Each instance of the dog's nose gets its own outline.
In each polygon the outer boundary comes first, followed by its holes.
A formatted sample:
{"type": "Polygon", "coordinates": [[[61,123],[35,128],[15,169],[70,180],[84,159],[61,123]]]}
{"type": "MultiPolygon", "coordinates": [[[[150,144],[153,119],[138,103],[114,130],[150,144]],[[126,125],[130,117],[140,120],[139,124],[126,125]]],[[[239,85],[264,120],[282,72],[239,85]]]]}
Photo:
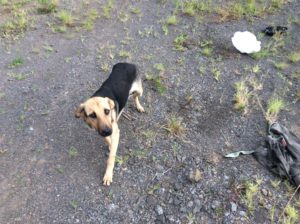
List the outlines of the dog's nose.
{"type": "Polygon", "coordinates": [[[112,129],[108,128],[106,128],[100,132],[100,135],[104,137],[106,137],[112,134],[112,129]]]}

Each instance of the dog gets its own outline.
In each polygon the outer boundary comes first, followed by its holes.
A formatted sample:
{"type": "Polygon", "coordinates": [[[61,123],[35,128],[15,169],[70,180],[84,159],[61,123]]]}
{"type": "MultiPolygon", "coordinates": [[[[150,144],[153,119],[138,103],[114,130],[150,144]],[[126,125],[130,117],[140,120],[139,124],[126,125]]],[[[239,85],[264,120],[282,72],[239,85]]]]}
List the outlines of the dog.
{"type": "Polygon", "coordinates": [[[142,81],[135,65],[127,63],[118,63],[113,66],[111,73],[108,78],[96,92],[87,100],[83,103],[79,105],[75,112],[75,118],[82,118],[91,128],[96,130],[104,139],[109,148],[109,158],[108,156],[106,171],[103,180],[103,184],[109,186],[112,182],[114,165],[119,141],[120,130],[117,123],[128,100],[129,96],[133,96],[137,110],[142,113],[145,111],[139,100],[143,93],[142,81]]]}

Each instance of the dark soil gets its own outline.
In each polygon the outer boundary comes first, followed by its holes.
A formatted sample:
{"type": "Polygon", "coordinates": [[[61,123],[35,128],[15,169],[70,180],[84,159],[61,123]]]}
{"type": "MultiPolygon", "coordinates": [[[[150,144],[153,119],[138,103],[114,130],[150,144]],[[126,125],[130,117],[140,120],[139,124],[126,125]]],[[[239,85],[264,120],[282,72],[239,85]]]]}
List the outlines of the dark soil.
{"type": "MultiPolygon", "coordinates": [[[[276,222],[291,195],[283,181],[277,188],[270,183],[278,179],[262,167],[250,156],[241,156],[236,159],[227,159],[222,156],[228,153],[241,150],[254,150],[264,143],[268,123],[254,96],[250,100],[248,112],[245,116],[233,109],[234,83],[253,76],[264,86],[255,92],[265,109],[271,96],[278,96],[285,100],[286,108],[279,114],[278,121],[300,137],[300,105],[296,95],[300,91],[299,76],[299,62],[289,63],[287,57],[293,51],[299,50],[300,37],[299,17],[300,1],[290,1],[273,14],[257,18],[215,22],[214,16],[204,17],[200,23],[193,17],[178,13],[179,25],[169,26],[168,36],[163,33],[162,23],[175,10],[172,1],[161,3],[157,1],[115,1],[110,19],[98,18],[92,31],[68,27],[66,33],[54,33],[46,23],[59,23],[53,14],[33,15],[36,23],[16,40],[2,38],[0,48],[0,86],[1,90],[0,119],[0,223],[271,223],[272,206],[276,207],[274,218],[276,222]],[[111,69],[114,63],[125,61],[137,64],[144,75],[144,93],[141,102],[147,113],[139,114],[130,100],[125,111],[130,119],[122,117],[119,122],[121,132],[117,163],[112,185],[108,187],[101,185],[106,165],[107,149],[101,137],[95,132],[87,128],[83,121],[74,117],[74,109],[92,94],[108,76],[109,71],[102,71],[106,64],[111,69]],[[236,31],[248,30],[256,34],[264,47],[273,39],[258,33],[269,25],[288,25],[287,35],[282,37],[284,44],[268,57],[256,60],[248,55],[239,54],[231,44],[231,38],[236,31]],[[164,128],[171,116],[182,119],[184,134],[177,136],[168,133],[164,128]],[[260,180],[261,184],[253,200],[254,210],[250,209],[245,200],[245,182],[255,183],[260,180]],[[153,66],[158,63],[164,64],[164,71],[160,72],[162,84],[166,87],[166,92],[161,94],[147,75],[160,73],[153,66]],[[184,51],[175,51],[173,40],[180,34],[189,35],[184,51]],[[212,55],[203,56],[200,43],[211,39],[212,55]],[[201,181],[196,182],[188,176],[197,169],[202,173],[201,181]],[[10,63],[19,56],[25,62],[18,67],[10,68],[10,63]],[[287,61],[288,67],[282,70],[275,69],[274,62],[287,61]],[[211,73],[215,67],[221,74],[218,82],[211,73]],[[141,16],[130,13],[132,7],[140,8],[141,16]],[[119,15],[124,12],[129,15],[128,21],[122,22],[119,15]],[[248,69],[258,64],[261,70],[255,74],[248,69]],[[17,80],[13,74],[29,74],[25,79],[17,80]],[[122,50],[130,53],[130,58],[124,58],[119,55],[122,50]],[[270,191],[267,195],[260,193],[262,189],[270,191]],[[198,71],[201,66],[205,69],[203,75],[198,71]],[[291,15],[299,22],[290,22],[291,15]]],[[[81,1],[61,1],[60,7],[72,10],[79,14],[81,10],[81,1]]],[[[101,11],[102,1],[92,2],[89,6],[101,11]]]]}

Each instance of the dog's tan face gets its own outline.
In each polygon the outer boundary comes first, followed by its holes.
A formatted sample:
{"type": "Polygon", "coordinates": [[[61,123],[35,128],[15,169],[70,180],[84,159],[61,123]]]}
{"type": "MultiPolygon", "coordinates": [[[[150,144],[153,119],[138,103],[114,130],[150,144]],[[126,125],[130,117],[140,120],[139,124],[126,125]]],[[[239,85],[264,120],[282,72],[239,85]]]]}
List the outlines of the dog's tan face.
{"type": "Polygon", "coordinates": [[[111,135],[112,133],[112,122],[114,122],[113,118],[114,119],[112,114],[115,106],[114,101],[106,97],[105,98],[101,97],[92,97],[78,107],[75,112],[75,117],[78,118],[82,117],[87,124],[92,128],[96,130],[101,136],[106,137],[111,135]]]}

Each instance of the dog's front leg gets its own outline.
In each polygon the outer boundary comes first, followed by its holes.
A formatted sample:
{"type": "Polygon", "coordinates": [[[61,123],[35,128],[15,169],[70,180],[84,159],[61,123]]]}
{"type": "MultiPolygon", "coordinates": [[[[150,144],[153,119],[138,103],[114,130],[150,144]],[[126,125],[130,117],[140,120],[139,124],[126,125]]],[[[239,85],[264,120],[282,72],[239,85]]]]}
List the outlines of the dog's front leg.
{"type": "Polygon", "coordinates": [[[113,131],[111,136],[109,138],[111,139],[108,139],[104,140],[108,143],[110,152],[108,157],[106,171],[103,180],[103,184],[108,186],[109,185],[112,183],[113,173],[114,166],[115,162],[115,159],[119,141],[119,129],[117,123],[114,123],[113,126],[113,131]]]}

